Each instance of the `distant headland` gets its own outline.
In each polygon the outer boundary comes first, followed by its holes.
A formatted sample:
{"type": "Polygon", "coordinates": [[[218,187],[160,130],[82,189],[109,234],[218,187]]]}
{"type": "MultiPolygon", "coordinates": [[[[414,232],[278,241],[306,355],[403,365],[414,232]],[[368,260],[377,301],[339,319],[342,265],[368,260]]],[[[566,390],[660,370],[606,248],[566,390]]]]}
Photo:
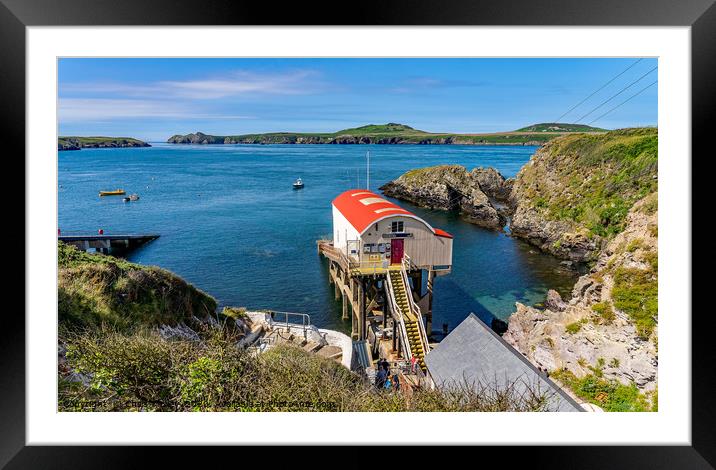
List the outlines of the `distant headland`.
{"type": "Polygon", "coordinates": [[[555,123],[544,123],[536,124],[513,131],[477,134],[433,133],[419,130],[397,122],[378,125],[372,124],[355,128],[345,129],[331,133],[298,133],[284,132],[222,136],[206,134],[199,132],[182,135],[174,135],[167,140],[168,143],[181,144],[431,144],[484,145],[541,145],[555,137],[569,133],[579,132],[600,133],[607,130],[579,124],[555,123]]]}
{"type": "Polygon", "coordinates": [[[125,137],[88,137],[66,136],[60,136],[58,139],[58,151],[73,150],[79,150],[83,148],[113,148],[136,147],[150,147],[151,145],[138,139],[125,137]]]}

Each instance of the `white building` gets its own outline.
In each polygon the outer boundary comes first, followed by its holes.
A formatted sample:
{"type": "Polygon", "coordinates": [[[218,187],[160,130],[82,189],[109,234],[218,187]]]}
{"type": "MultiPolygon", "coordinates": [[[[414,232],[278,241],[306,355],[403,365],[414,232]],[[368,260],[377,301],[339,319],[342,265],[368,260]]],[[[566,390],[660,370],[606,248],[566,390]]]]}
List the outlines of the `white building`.
{"type": "Polygon", "coordinates": [[[332,204],[333,222],[333,246],[343,252],[353,261],[360,262],[361,266],[375,266],[386,267],[392,264],[400,264],[404,254],[408,255],[413,266],[440,274],[445,274],[450,271],[452,263],[452,235],[440,229],[433,227],[424,220],[412,213],[370,191],[358,189],[346,191],[335,198],[332,204]]]}

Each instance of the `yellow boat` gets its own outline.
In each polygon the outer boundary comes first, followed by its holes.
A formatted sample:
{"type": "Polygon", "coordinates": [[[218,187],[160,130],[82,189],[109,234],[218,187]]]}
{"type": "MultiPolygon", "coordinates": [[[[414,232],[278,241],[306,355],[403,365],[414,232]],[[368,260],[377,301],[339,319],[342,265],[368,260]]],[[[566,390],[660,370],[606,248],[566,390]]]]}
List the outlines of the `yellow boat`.
{"type": "Polygon", "coordinates": [[[99,196],[105,196],[124,195],[125,191],[121,189],[116,189],[118,190],[108,191],[101,191],[99,192],[99,196]]]}

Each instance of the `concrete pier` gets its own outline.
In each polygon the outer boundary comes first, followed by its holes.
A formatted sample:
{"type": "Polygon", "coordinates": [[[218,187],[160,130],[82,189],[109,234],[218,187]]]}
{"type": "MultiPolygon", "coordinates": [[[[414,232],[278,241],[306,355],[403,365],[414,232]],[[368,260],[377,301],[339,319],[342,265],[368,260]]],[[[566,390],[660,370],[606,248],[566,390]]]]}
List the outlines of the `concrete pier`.
{"type": "Polygon", "coordinates": [[[142,245],[158,238],[159,234],[67,234],[65,235],[58,235],[58,240],[70,245],[72,245],[83,251],[94,251],[105,254],[122,255],[137,248],[142,245]]]}

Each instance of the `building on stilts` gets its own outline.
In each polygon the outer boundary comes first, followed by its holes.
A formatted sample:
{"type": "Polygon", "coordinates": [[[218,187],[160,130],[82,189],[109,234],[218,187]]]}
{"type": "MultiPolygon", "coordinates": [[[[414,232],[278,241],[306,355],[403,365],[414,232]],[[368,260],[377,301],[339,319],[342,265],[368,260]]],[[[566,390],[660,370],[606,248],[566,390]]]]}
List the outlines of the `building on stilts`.
{"type": "Polygon", "coordinates": [[[363,358],[365,370],[371,370],[374,359],[385,358],[393,362],[406,362],[419,372],[426,372],[425,357],[429,352],[432,316],[433,279],[451,272],[453,235],[431,225],[422,218],[368,190],[358,189],[346,191],[335,198],[332,204],[333,220],[333,240],[318,240],[318,251],[329,260],[329,281],[334,284],[336,300],[341,300],[344,319],[351,318],[351,335],[358,349],[356,357],[363,358]]]}

